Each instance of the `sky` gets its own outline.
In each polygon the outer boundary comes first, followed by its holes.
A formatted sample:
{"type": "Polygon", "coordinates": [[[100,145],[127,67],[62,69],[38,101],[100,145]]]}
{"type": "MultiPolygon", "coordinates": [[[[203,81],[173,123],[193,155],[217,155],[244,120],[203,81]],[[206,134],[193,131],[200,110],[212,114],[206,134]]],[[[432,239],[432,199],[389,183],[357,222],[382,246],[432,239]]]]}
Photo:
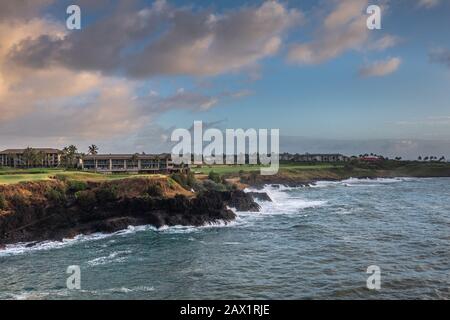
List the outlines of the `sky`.
{"type": "Polygon", "coordinates": [[[24,147],[62,147],[73,143],[86,153],[89,144],[95,144],[105,153],[170,151],[169,136],[175,128],[190,128],[195,120],[202,120],[207,127],[230,128],[280,129],[282,152],[341,152],[349,155],[374,152],[390,156],[416,158],[420,155],[450,156],[450,0],[293,0],[279,1],[259,0],[249,1],[227,0],[212,1],[162,0],[152,1],[76,0],[1,0],[0,5],[0,149],[24,147]],[[369,30],[366,25],[368,5],[381,6],[382,30],[369,30]],[[81,30],[68,30],[66,9],[72,3],[81,8],[81,30]]]}

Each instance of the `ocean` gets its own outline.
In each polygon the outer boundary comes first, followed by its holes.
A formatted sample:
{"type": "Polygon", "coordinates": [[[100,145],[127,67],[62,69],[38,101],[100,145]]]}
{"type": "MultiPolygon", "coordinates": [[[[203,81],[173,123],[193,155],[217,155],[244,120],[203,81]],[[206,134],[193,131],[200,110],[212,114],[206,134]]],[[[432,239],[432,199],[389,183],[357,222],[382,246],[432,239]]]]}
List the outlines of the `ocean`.
{"type": "Polygon", "coordinates": [[[396,178],[371,180],[351,179],[339,182],[321,182],[309,187],[291,188],[277,185],[267,186],[262,190],[268,193],[274,202],[259,202],[262,208],[260,213],[237,212],[238,218],[233,223],[199,227],[174,227],[157,230],[149,226],[133,227],[111,235],[101,234],[82,236],[61,242],[46,242],[30,247],[25,244],[12,245],[0,252],[0,299],[450,299],[450,178],[396,178]],[[80,266],[80,289],[67,289],[68,266],[80,266]],[[366,272],[369,266],[379,267],[380,290],[368,289],[367,280],[372,274],[366,272]]]}

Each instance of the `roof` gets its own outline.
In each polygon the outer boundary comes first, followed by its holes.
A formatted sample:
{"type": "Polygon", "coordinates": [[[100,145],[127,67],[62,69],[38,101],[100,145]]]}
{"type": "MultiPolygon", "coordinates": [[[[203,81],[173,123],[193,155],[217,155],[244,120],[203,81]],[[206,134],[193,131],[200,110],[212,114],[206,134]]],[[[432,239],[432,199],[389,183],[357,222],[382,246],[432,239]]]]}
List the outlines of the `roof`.
{"type": "MultiPolygon", "coordinates": [[[[46,154],[62,153],[62,151],[58,149],[50,148],[32,148],[34,151],[48,153],[46,154]]],[[[0,152],[0,154],[22,154],[27,149],[7,149],[5,150],[0,152]]]]}
{"type": "Polygon", "coordinates": [[[344,155],[336,153],[337,154],[311,154],[307,153],[305,154],[301,154],[298,156],[313,156],[311,157],[320,156],[344,156],[344,155]]]}
{"type": "Polygon", "coordinates": [[[171,155],[169,154],[116,154],[99,154],[95,155],[87,155],[83,156],[83,160],[110,160],[108,159],[117,160],[131,160],[134,156],[138,157],[136,158],[141,160],[152,159],[166,159],[171,157],[171,155]]]}

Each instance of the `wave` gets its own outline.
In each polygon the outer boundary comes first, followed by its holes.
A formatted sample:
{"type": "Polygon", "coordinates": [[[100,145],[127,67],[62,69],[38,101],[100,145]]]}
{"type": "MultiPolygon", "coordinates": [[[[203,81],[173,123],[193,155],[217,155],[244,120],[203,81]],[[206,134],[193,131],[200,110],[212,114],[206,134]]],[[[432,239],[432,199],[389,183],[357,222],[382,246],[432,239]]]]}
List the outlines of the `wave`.
{"type": "Polygon", "coordinates": [[[380,186],[402,182],[409,181],[414,181],[420,178],[399,177],[394,178],[351,178],[339,181],[318,181],[310,185],[310,187],[315,188],[323,188],[340,186],[351,187],[375,187],[380,186]]]}
{"type": "MultiPolygon", "coordinates": [[[[239,212],[231,208],[237,215],[236,220],[229,222],[223,221],[219,221],[201,226],[165,226],[158,228],[150,225],[136,226],[130,226],[126,229],[111,233],[99,233],[88,235],[79,235],[73,238],[60,241],[45,241],[37,243],[30,242],[7,245],[5,249],[0,250],[0,257],[25,254],[38,251],[58,249],[88,241],[94,241],[112,237],[122,236],[139,232],[146,232],[150,231],[162,234],[178,234],[202,232],[209,229],[241,226],[247,224],[251,218],[258,218],[269,215],[284,214],[300,214],[304,209],[318,207],[325,205],[328,201],[314,200],[309,200],[293,195],[291,191],[294,191],[305,187],[288,187],[280,185],[266,185],[262,191],[267,193],[273,202],[255,200],[261,207],[261,213],[249,212],[239,212]]],[[[108,263],[118,257],[113,256],[109,257],[101,257],[94,261],[89,261],[93,265],[99,265],[108,263]]],[[[245,191],[257,192],[262,190],[246,189],[245,191]]]]}
{"type": "MultiPolygon", "coordinates": [[[[288,187],[280,185],[267,185],[261,190],[257,190],[247,187],[246,192],[266,192],[272,200],[272,202],[257,200],[259,199],[254,200],[261,206],[261,214],[264,215],[289,214],[297,214],[301,213],[303,209],[318,207],[326,205],[327,201],[323,200],[310,200],[300,196],[295,195],[290,191],[300,190],[305,187],[288,187]]],[[[237,214],[242,214],[242,212],[237,212],[237,214]]]]}
{"type": "Polygon", "coordinates": [[[34,252],[35,251],[49,250],[56,249],[73,245],[82,242],[88,241],[99,240],[117,234],[121,234],[124,232],[122,231],[112,234],[97,233],[89,235],[78,235],[71,239],[64,239],[61,241],[55,241],[31,242],[19,243],[8,245],[6,245],[6,249],[0,250],[0,257],[5,256],[17,255],[34,252]]]}
{"type": "Polygon", "coordinates": [[[109,256],[104,256],[93,259],[88,261],[87,264],[91,266],[96,266],[108,264],[113,263],[118,263],[125,262],[128,255],[132,253],[133,252],[129,250],[126,250],[122,251],[115,251],[108,255],[109,256]]]}
{"type": "MultiPolygon", "coordinates": [[[[70,239],[64,239],[61,241],[53,241],[31,242],[19,243],[8,245],[2,250],[0,250],[0,257],[12,256],[30,253],[38,251],[52,250],[62,248],[89,241],[95,241],[117,236],[122,236],[142,232],[150,231],[163,234],[174,234],[200,232],[206,229],[236,226],[240,221],[224,222],[226,221],[217,221],[216,223],[212,223],[202,226],[164,226],[160,228],[157,228],[151,225],[134,226],[130,226],[126,229],[121,230],[113,233],[97,233],[89,235],[78,235],[70,239]]],[[[102,264],[102,262],[97,260],[98,264],[102,264]]]]}
{"type": "Polygon", "coordinates": [[[17,293],[7,293],[0,296],[0,299],[19,300],[44,300],[50,298],[65,298],[69,297],[74,294],[87,294],[95,296],[108,296],[112,293],[113,294],[128,294],[132,293],[141,292],[147,293],[156,291],[153,286],[137,286],[132,288],[124,287],[110,288],[106,289],[94,290],[83,290],[83,289],[74,291],[67,289],[56,289],[45,291],[25,291],[17,293]]]}

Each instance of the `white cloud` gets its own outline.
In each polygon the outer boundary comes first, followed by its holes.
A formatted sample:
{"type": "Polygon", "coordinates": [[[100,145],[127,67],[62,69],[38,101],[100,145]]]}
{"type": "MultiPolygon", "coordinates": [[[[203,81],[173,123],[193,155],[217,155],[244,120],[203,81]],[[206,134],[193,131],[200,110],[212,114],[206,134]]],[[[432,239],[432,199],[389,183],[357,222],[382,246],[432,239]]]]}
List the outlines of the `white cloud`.
{"type": "Polygon", "coordinates": [[[316,38],[309,42],[291,45],[287,58],[292,63],[303,65],[310,65],[319,64],[335,58],[348,51],[384,50],[397,44],[399,38],[388,34],[376,39],[371,35],[375,34],[369,30],[366,25],[367,16],[365,11],[369,4],[368,0],[349,0],[345,1],[331,1],[334,6],[323,19],[324,22],[318,28],[316,38]]]}
{"type": "Polygon", "coordinates": [[[396,57],[385,60],[381,60],[365,66],[360,69],[360,75],[366,77],[380,77],[385,76],[394,72],[398,69],[401,63],[401,59],[397,57],[396,57]]]}
{"type": "Polygon", "coordinates": [[[214,14],[207,10],[196,10],[186,7],[174,7],[163,1],[156,2],[153,6],[143,9],[118,10],[88,26],[83,32],[71,33],[59,38],[44,36],[35,39],[25,40],[12,52],[11,57],[15,63],[36,68],[45,68],[52,65],[58,65],[77,70],[100,71],[104,74],[112,74],[123,71],[130,77],[141,79],[159,75],[216,75],[236,71],[253,65],[262,59],[274,55],[281,47],[284,35],[287,30],[302,20],[302,13],[295,9],[290,9],[280,2],[267,0],[258,6],[247,6],[220,14],[214,14]],[[148,42],[149,37],[153,39],[142,49],[136,49],[135,44],[141,42],[148,42]]]}
{"type": "Polygon", "coordinates": [[[436,6],[440,4],[441,0],[419,0],[418,3],[419,7],[431,8],[436,6]]]}

